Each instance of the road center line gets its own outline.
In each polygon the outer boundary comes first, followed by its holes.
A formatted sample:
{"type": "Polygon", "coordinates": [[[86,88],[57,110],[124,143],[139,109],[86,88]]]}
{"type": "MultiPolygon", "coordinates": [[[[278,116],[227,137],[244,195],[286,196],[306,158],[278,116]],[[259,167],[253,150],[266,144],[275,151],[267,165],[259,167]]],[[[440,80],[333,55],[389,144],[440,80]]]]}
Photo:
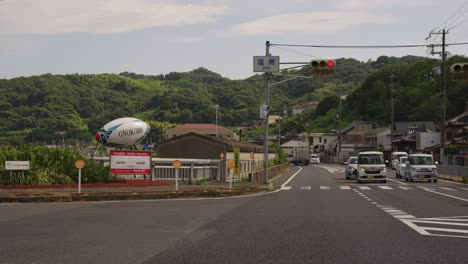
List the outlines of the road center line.
{"type": "Polygon", "coordinates": [[[298,173],[302,170],[302,167],[297,167],[300,169],[290,177],[286,182],[281,185],[281,187],[285,187],[298,173]]]}
{"type": "Polygon", "coordinates": [[[458,197],[446,194],[438,192],[428,189],[423,189],[423,190],[437,194],[441,195],[455,199],[457,199],[463,201],[468,202],[468,199],[465,199],[458,197]]]}

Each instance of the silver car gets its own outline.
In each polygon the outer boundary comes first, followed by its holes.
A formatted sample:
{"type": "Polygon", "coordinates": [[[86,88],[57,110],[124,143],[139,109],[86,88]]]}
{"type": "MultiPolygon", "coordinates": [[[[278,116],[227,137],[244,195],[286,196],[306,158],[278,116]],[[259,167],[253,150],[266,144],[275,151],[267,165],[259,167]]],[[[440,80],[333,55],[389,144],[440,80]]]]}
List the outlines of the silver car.
{"type": "Polygon", "coordinates": [[[358,163],[358,157],[356,156],[352,156],[350,157],[349,157],[348,161],[343,164],[347,165],[345,167],[345,177],[347,180],[352,179],[356,179],[358,163]]]}

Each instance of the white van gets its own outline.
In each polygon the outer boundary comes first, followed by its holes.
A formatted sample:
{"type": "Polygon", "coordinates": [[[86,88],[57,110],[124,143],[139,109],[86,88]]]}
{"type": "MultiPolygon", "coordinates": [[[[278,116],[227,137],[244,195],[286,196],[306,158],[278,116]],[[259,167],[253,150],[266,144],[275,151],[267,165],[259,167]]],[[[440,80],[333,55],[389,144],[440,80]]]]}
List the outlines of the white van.
{"type": "Polygon", "coordinates": [[[397,166],[398,161],[399,163],[400,157],[407,157],[408,155],[408,153],[406,152],[392,152],[391,155],[391,164],[390,164],[392,169],[396,170],[397,166]]]}
{"type": "Polygon", "coordinates": [[[357,182],[359,183],[363,182],[376,181],[386,183],[386,173],[387,175],[386,166],[386,161],[384,161],[384,156],[382,152],[372,151],[368,151],[364,152],[359,152],[358,157],[357,182]]]}

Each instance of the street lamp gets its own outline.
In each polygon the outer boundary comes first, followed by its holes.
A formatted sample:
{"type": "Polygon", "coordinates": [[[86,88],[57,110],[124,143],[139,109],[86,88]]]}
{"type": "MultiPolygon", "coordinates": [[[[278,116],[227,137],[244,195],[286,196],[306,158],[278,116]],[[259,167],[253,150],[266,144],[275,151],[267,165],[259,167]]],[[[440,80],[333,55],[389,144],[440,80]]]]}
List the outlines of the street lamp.
{"type": "Polygon", "coordinates": [[[215,112],[216,110],[215,117],[216,120],[214,121],[216,122],[215,129],[216,133],[216,137],[218,137],[218,124],[217,126],[218,121],[218,117],[219,105],[216,104],[215,107],[215,112]]]}

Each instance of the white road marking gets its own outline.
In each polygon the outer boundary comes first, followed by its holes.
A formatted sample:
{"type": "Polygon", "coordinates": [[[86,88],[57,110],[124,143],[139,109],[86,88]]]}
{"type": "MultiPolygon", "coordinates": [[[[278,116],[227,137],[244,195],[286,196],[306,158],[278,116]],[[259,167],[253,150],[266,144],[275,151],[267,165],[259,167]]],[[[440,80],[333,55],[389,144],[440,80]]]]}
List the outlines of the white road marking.
{"type": "Polygon", "coordinates": [[[349,186],[339,186],[340,189],[345,190],[349,190],[352,188],[349,186]]]}
{"type": "Polygon", "coordinates": [[[377,205],[379,203],[375,202],[372,202],[372,204],[377,205]]]}
{"type": "Polygon", "coordinates": [[[292,187],[290,186],[285,186],[280,188],[282,190],[291,190],[292,187]]]}
{"type": "Polygon", "coordinates": [[[320,186],[320,190],[330,190],[330,187],[328,186],[320,186]]]}
{"type": "Polygon", "coordinates": [[[394,189],[388,186],[377,186],[380,188],[386,190],[391,190],[394,189]]]}
{"type": "Polygon", "coordinates": [[[468,191],[468,188],[460,188],[460,189],[468,191]]]}
{"type": "Polygon", "coordinates": [[[412,188],[405,186],[397,186],[401,189],[406,190],[414,190],[412,188]]]}
{"type": "Polygon", "coordinates": [[[283,187],[287,185],[302,169],[302,167],[297,167],[300,169],[290,177],[286,182],[281,185],[281,187],[283,187]]]}
{"type": "Polygon", "coordinates": [[[456,191],[458,190],[448,187],[438,187],[441,189],[449,191],[456,191]]]}
{"type": "MultiPolygon", "coordinates": [[[[424,220],[413,220],[412,222],[422,223],[433,224],[441,224],[445,225],[460,226],[467,226],[468,228],[468,223],[454,223],[442,221],[438,221],[424,220]]],[[[468,233],[468,230],[467,231],[468,233]]]]}
{"type": "Polygon", "coordinates": [[[300,189],[303,190],[311,190],[311,186],[301,186],[300,189]]]}
{"type": "Polygon", "coordinates": [[[458,197],[446,194],[438,192],[428,189],[423,189],[426,191],[437,194],[441,195],[455,199],[460,200],[467,202],[468,202],[468,199],[465,199],[458,197]]]}
{"type": "Polygon", "coordinates": [[[386,209],[388,210],[383,210],[390,214],[394,215],[399,214],[408,214],[405,212],[400,210],[394,209],[386,209]]]}
{"type": "Polygon", "coordinates": [[[371,188],[366,186],[357,186],[362,190],[371,190],[371,188]]]}
{"type": "Polygon", "coordinates": [[[430,233],[426,231],[422,228],[412,223],[412,221],[407,219],[400,219],[400,221],[401,221],[414,230],[423,235],[430,235],[430,233]]]}
{"type": "Polygon", "coordinates": [[[399,183],[400,184],[405,185],[409,185],[407,183],[396,180],[389,178],[386,179],[388,180],[399,183]]]}
{"type": "Polygon", "coordinates": [[[429,230],[438,231],[448,232],[461,233],[468,234],[468,230],[451,229],[441,228],[428,227],[424,227],[425,230],[429,230]]]}
{"type": "Polygon", "coordinates": [[[415,216],[407,214],[403,214],[405,215],[394,215],[395,218],[400,219],[404,219],[415,218],[415,216]]]}

